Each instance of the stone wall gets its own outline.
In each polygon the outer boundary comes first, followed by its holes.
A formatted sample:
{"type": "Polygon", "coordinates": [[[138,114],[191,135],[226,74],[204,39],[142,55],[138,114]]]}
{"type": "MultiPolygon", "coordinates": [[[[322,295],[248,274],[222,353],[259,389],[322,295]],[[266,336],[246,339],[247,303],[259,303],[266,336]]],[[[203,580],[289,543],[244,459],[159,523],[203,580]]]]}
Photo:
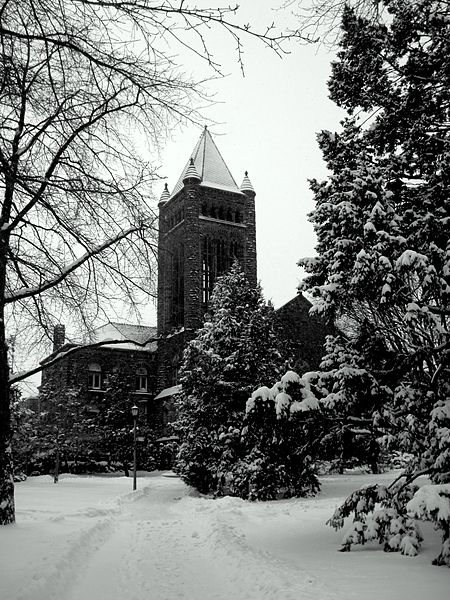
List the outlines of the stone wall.
{"type": "Polygon", "coordinates": [[[247,230],[246,235],[244,262],[243,266],[250,283],[255,287],[257,283],[257,261],[256,238],[256,226],[255,203],[255,193],[251,191],[245,191],[246,197],[244,217],[244,222],[247,230]]]}
{"type": "Polygon", "coordinates": [[[184,273],[184,319],[183,324],[186,329],[198,329],[201,325],[202,310],[201,303],[201,282],[202,272],[200,242],[200,220],[199,220],[201,201],[199,185],[198,180],[190,180],[185,181],[184,192],[185,214],[184,273]]]}

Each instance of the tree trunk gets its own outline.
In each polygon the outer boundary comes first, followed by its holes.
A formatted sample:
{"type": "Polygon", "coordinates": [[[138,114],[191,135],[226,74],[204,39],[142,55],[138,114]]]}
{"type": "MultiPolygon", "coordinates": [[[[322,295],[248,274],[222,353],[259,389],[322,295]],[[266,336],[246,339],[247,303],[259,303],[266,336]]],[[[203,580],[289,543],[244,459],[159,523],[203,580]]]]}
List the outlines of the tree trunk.
{"type": "Polygon", "coordinates": [[[70,472],[69,461],[69,457],[67,449],[64,453],[63,458],[64,456],[64,470],[66,473],[70,472]]]}
{"type": "Polygon", "coordinates": [[[11,444],[11,439],[12,435],[10,418],[9,375],[7,348],[4,323],[4,314],[3,307],[0,307],[0,525],[7,525],[15,522],[14,488],[13,475],[13,466],[11,444]]]}
{"type": "Polygon", "coordinates": [[[60,454],[59,445],[57,441],[55,456],[54,478],[54,483],[58,483],[59,479],[59,472],[60,454]]]}
{"type": "Polygon", "coordinates": [[[14,481],[13,477],[12,440],[10,402],[9,366],[8,347],[6,339],[5,318],[5,307],[4,302],[6,287],[7,260],[10,240],[10,232],[4,228],[10,219],[14,190],[14,178],[17,171],[17,158],[11,161],[11,171],[5,175],[5,189],[0,219],[0,525],[15,523],[14,481]]]}
{"type": "Polygon", "coordinates": [[[369,442],[369,464],[372,474],[379,474],[379,467],[378,463],[379,463],[380,450],[379,445],[375,439],[371,438],[369,442]]]}

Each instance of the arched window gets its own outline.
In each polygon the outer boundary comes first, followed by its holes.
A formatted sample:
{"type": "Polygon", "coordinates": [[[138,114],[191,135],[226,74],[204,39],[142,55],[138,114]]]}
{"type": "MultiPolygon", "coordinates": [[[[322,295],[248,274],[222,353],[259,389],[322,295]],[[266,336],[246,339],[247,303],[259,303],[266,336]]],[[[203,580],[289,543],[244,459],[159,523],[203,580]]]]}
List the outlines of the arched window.
{"type": "Polygon", "coordinates": [[[88,367],[88,388],[90,389],[97,390],[101,389],[102,383],[102,374],[100,365],[96,363],[90,363],[88,367]]]}
{"type": "Polygon", "coordinates": [[[136,370],[136,379],[135,390],[139,392],[147,392],[148,387],[147,374],[147,369],[143,367],[142,367],[136,370]]]}

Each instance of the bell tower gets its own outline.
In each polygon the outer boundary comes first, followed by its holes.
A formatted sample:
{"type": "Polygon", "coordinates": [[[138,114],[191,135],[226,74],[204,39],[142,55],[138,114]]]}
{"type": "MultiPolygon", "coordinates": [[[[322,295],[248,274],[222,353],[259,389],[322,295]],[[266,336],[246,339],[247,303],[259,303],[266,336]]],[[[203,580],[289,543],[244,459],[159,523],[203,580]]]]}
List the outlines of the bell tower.
{"type": "Polygon", "coordinates": [[[229,269],[235,259],[239,260],[251,284],[257,284],[255,209],[255,192],[246,171],[241,187],[237,185],[206,126],[171,194],[166,184],[159,203],[158,274],[158,300],[157,313],[159,366],[158,371],[158,392],[176,384],[178,367],[184,347],[202,324],[202,317],[206,311],[216,278],[229,269]]]}

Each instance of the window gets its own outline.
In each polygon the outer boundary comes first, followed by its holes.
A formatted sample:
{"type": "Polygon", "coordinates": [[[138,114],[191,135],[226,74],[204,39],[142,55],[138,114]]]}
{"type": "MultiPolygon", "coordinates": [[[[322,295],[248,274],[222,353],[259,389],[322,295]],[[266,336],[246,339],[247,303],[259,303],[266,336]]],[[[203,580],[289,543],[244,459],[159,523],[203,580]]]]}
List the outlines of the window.
{"type": "Polygon", "coordinates": [[[208,237],[204,237],[202,245],[202,300],[204,308],[207,308],[208,301],[212,291],[214,276],[214,258],[213,245],[212,240],[208,237]]]}
{"type": "Polygon", "coordinates": [[[178,244],[174,249],[171,259],[171,293],[170,316],[170,324],[175,327],[183,325],[184,321],[184,244],[178,244]]]}
{"type": "Polygon", "coordinates": [[[137,369],[136,374],[136,381],[135,390],[139,392],[147,392],[147,369],[142,367],[142,368],[137,369]]]}
{"type": "Polygon", "coordinates": [[[101,390],[102,378],[101,367],[96,363],[91,363],[88,367],[88,389],[101,390]]]}

